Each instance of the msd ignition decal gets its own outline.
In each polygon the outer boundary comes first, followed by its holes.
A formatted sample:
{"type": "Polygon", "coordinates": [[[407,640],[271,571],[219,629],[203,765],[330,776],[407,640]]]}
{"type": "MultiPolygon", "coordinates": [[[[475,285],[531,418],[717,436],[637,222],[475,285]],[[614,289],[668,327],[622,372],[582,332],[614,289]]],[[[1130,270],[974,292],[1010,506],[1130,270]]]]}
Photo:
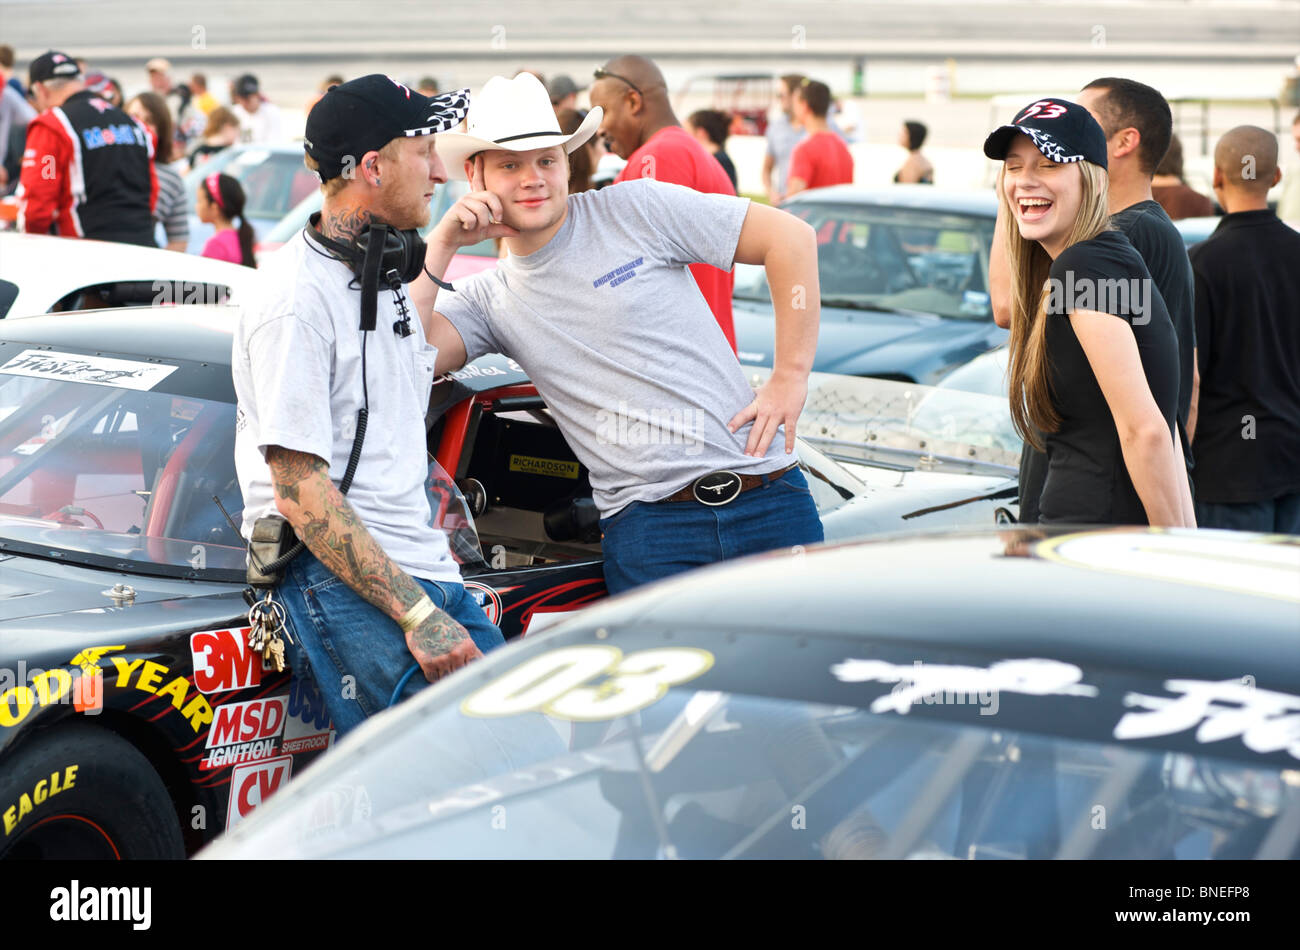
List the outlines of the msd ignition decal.
{"type": "Polygon", "coordinates": [[[260,685],[263,668],[261,655],[249,647],[247,640],[251,628],[246,627],[239,629],[225,629],[191,633],[190,644],[194,671],[193,682],[199,691],[206,694],[237,690],[260,685]]]}
{"type": "Polygon", "coordinates": [[[227,830],[249,815],[251,811],[287,782],[292,770],[293,757],[287,755],[250,764],[236,766],[231,770],[227,830]]]}
{"type": "Polygon", "coordinates": [[[487,618],[492,624],[499,624],[502,612],[502,605],[500,597],[494,589],[481,583],[466,581],[464,585],[465,589],[475,600],[484,611],[487,618]]]}
{"type": "Polygon", "coordinates": [[[282,753],[289,754],[327,749],[331,744],[334,736],[331,719],[322,697],[314,682],[296,675],[292,680],[288,696],[287,717],[281,749],[282,753]]]}
{"type": "Polygon", "coordinates": [[[208,752],[198,766],[202,771],[269,758],[277,753],[277,741],[285,727],[288,714],[288,695],[281,695],[245,702],[217,706],[206,744],[208,752]]]}

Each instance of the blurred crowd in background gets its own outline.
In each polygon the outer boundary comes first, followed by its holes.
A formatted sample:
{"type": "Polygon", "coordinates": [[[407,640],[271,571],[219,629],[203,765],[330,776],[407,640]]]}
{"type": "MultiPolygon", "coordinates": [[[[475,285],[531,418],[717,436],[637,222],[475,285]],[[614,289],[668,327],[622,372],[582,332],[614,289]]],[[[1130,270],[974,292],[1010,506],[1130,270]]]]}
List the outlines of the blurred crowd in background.
{"type": "MultiPolygon", "coordinates": [[[[169,249],[221,256],[252,265],[251,252],[230,257],[237,242],[233,236],[196,247],[189,234],[196,221],[214,225],[215,235],[242,229],[235,209],[245,202],[237,178],[225,174],[186,195],[182,179],[234,146],[285,145],[292,141],[283,113],[252,72],[241,74],[215,88],[201,71],[182,78],[169,60],[158,56],[143,63],[138,77],[111,77],[83,59],[74,59],[83,87],[141,123],[151,136],[157,189],[152,212],[157,225],[155,243],[169,249]]],[[[738,194],[741,180],[727,145],[733,135],[763,135],[767,142],[761,171],[762,191],[748,196],[777,205],[798,191],[846,183],[873,184],[855,167],[850,145],[865,139],[860,104],[836,97],[827,84],[809,76],[789,74],[778,77],[737,77],[758,81],[728,97],[736,108],[699,108],[681,119],[674,118],[721,166],[738,194]]],[[[12,47],[0,45],[0,156],[0,198],[17,190],[28,125],[39,112],[32,84],[21,81],[12,47]]],[[[1219,213],[1213,196],[1194,190],[1183,177],[1183,149],[1176,135],[1153,181],[1153,195],[1173,220],[1219,213]]],[[[892,181],[901,184],[945,184],[924,152],[929,130],[923,116],[904,121],[897,130],[898,162],[892,181]]],[[[572,156],[571,194],[613,182],[625,163],[599,135],[572,156]]],[[[589,85],[564,74],[548,76],[527,69],[546,85],[562,129],[572,133],[587,115],[589,85]]],[[[1300,175],[1284,185],[1278,213],[1285,220],[1300,219],[1300,175]]],[[[349,77],[334,73],[323,78],[304,113],[330,88],[349,77]]],[[[428,75],[409,85],[427,96],[440,91],[436,78],[428,75]]],[[[1292,124],[1296,152],[1300,155],[1300,113],[1292,124]]]]}

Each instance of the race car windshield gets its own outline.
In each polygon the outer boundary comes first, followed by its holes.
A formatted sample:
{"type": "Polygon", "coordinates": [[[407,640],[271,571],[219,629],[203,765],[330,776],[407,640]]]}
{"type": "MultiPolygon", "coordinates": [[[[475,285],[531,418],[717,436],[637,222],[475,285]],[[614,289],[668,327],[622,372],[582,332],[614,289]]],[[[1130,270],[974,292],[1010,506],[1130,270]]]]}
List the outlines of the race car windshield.
{"type": "Polygon", "coordinates": [[[231,835],[238,856],[399,858],[1225,858],[1289,855],[1300,837],[1300,778],[1290,766],[1207,755],[1196,744],[1164,749],[1117,741],[1100,727],[1092,740],[1045,730],[1043,710],[1105,720],[1119,706],[1097,700],[1096,677],[1046,660],[1026,660],[1001,674],[981,667],[937,666],[950,688],[929,693],[910,662],[843,661],[861,646],[801,640],[791,635],[646,627],[591,631],[508,653],[486,671],[411,703],[292,787],[231,835]],[[1002,694],[972,685],[981,679],[1005,684],[1002,694]],[[970,687],[953,689],[955,675],[970,687]]]}
{"type": "MultiPolygon", "coordinates": [[[[67,561],[101,565],[106,558],[146,569],[156,567],[187,571],[244,571],[244,545],[212,500],[215,495],[236,518],[243,507],[233,465],[234,404],[132,388],[143,383],[145,369],[120,368],[103,359],[101,365],[70,370],[101,380],[93,383],[12,374],[13,361],[0,376],[0,536],[7,541],[60,553],[67,561]]],[[[138,364],[160,377],[168,367],[138,364]]]]}
{"type": "MultiPolygon", "coordinates": [[[[994,219],[915,208],[797,202],[785,208],[812,226],[817,234],[819,281],[823,305],[853,309],[927,313],[954,319],[992,321],[990,297],[985,282],[993,232],[994,219]]],[[[734,297],[770,304],[770,292],[762,265],[736,265],[734,297]]]]}
{"type": "MultiPolygon", "coordinates": [[[[239,532],[214,501],[215,496],[238,526],[244,506],[234,463],[236,408],[233,403],[130,386],[160,384],[174,366],[63,355],[57,369],[44,350],[27,359],[11,360],[0,373],[0,540],[7,550],[100,567],[124,565],[144,573],[238,580],[244,575],[246,550],[239,532]],[[93,382],[20,375],[17,371],[73,374],[93,382]]],[[[445,531],[453,554],[463,566],[483,565],[478,537],[463,496],[435,461],[425,486],[434,523],[445,531]]]]}

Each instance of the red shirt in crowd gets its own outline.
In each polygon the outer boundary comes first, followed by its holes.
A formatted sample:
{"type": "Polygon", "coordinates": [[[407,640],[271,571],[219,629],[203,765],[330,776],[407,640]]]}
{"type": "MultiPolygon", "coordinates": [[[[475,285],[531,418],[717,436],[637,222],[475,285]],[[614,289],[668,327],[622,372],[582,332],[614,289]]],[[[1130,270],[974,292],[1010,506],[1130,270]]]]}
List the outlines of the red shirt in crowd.
{"type": "MultiPolygon", "coordinates": [[[[735,195],[735,190],[720,163],[681,126],[667,126],[657,132],[630,155],[626,166],[615,179],[615,183],[642,178],[683,185],[700,192],[735,195]]],[[[720,270],[706,264],[694,264],[689,268],[734,353],[736,346],[732,310],[733,272],[720,270]]]]}
{"type": "Polygon", "coordinates": [[[854,164],[850,151],[838,135],[830,131],[822,131],[810,135],[796,145],[792,153],[787,180],[798,178],[810,189],[840,184],[851,184],[854,176],[854,164]]]}

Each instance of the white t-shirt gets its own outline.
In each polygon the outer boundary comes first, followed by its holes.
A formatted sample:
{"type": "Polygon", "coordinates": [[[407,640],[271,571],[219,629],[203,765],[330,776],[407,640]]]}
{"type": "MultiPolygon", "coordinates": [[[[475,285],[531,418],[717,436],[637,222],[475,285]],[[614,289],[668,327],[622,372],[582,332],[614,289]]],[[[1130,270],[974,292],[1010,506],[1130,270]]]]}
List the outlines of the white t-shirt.
{"type": "MultiPolygon", "coordinates": [[[[233,341],[232,370],[238,405],[235,457],[244,503],[243,534],[248,537],[257,518],[276,513],[266,450],[271,444],[329,460],[331,479],[340,483],[352,448],[358,410],[363,406],[360,291],[349,287],[353,275],[346,264],[325,255],[319,245],[300,234],[264,260],[250,296],[244,302],[233,341]]],[[[378,296],[376,330],[368,334],[365,353],[370,415],[362,452],[347,499],[379,545],[406,573],[431,580],[459,582],[461,575],[442,531],[430,526],[432,516],[424,486],[428,473],[425,423],[437,350],[426,342],[417,312],[407,299],[413,333],[403,339],[391,329],[398,316],[392,292],[383,289],[378,296]]]]}
{"type": "Polygon", "coordinates": [[[250,113],[237,103],[232,106],[232,111],[241,122],[241,142],[255,144],[278,144],[284,140],[280,110],[273,103],[262,101],[256,112],[250,113]]]}

